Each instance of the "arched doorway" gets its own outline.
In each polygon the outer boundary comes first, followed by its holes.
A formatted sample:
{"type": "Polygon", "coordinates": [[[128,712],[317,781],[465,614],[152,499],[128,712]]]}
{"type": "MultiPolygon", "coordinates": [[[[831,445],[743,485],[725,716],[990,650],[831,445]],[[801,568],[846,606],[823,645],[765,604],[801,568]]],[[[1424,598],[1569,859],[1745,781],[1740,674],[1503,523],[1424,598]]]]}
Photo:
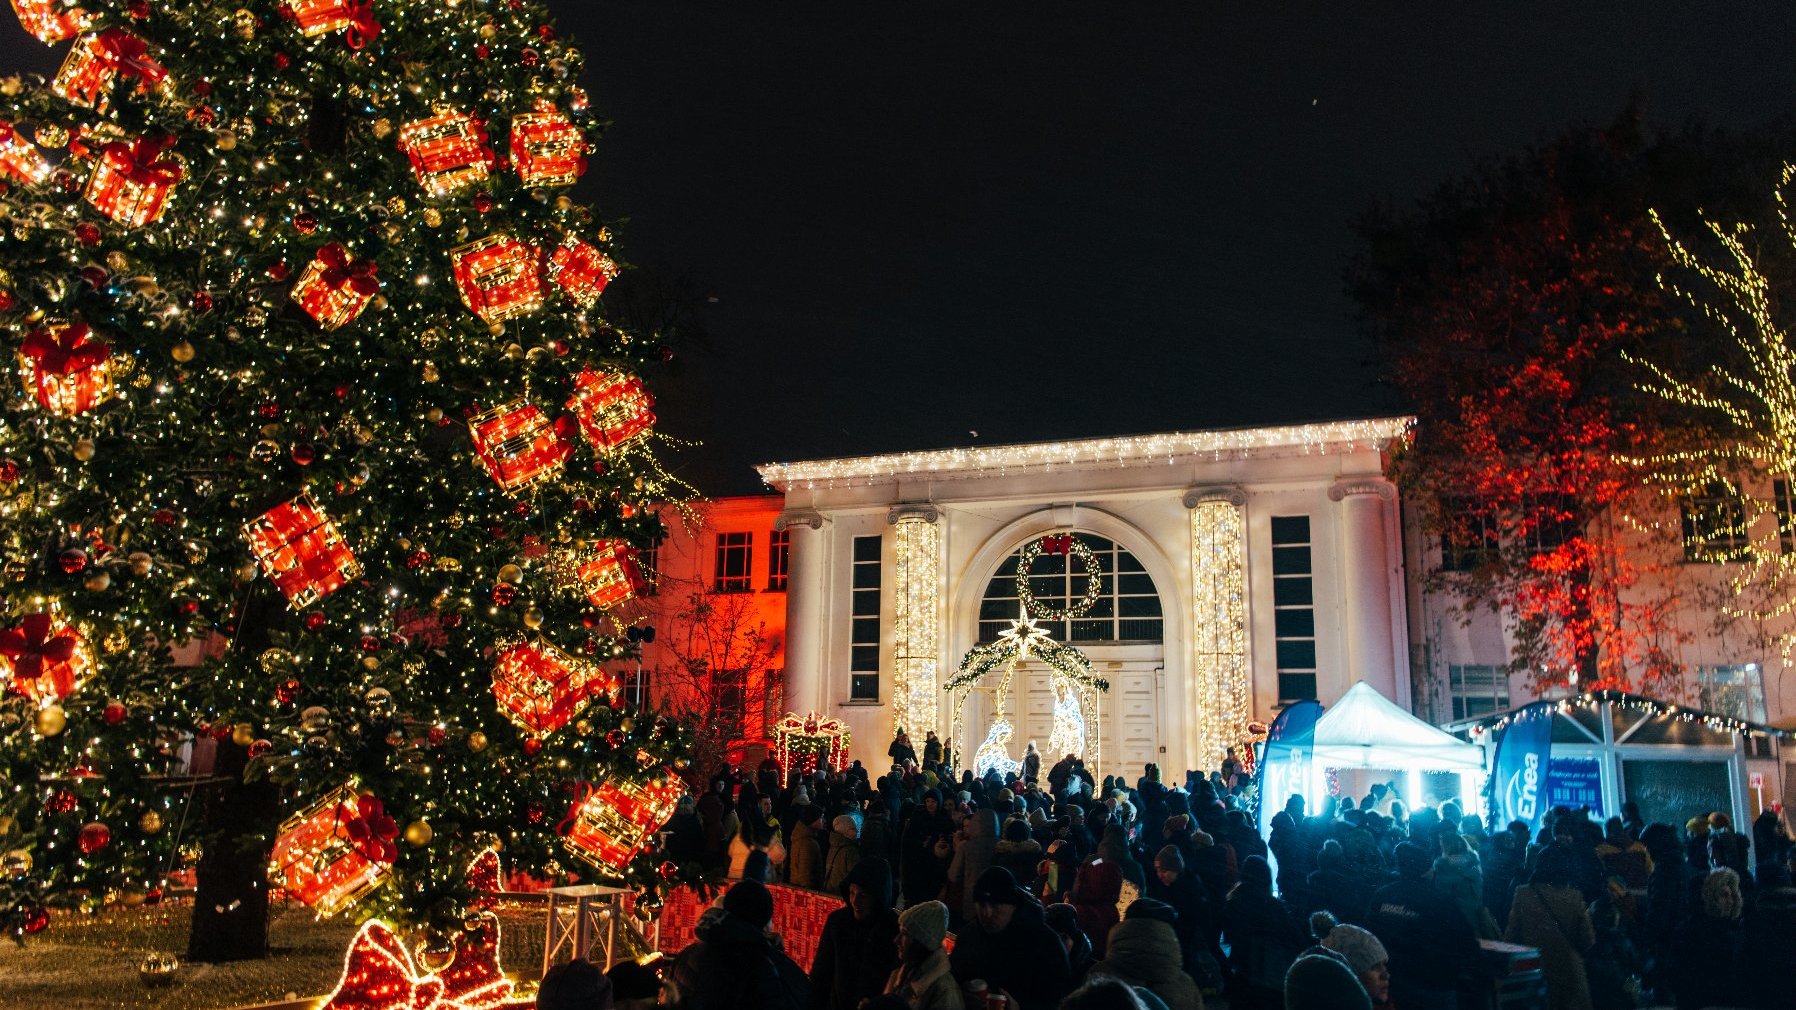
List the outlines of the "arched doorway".
{"type": "MultiPolygon", "coordinates": [[[[1110,690],[1102,696],[1099,734],[1102,759],[1098,774],[1139,775],[1144,763],[1161,761],[1166,617],[1159,589],[1141,561],[1122,544],[1091,531],[1073,532],[1097,562],[1100,587],[1090,608],[1079,616],[1036,621],[1054,640],[1076,647],[1092,661],[1094,672],[1110,682],[1110,690]]],[[[1056,697],[1049,668],[1039,661],[1026,661],[1018,666],[1007,711],[1016,728],[1013,754],[1020,756],[1027,741],[1034,739],[1043,750],[1044,766],[1060,757],[1045,752],[1053,726],[1056,697]]],[[[977,642],[990,643],[1013,624],[1023,611],[1016,579],[1024,548],[1033,537],[1011,548],[987,578],[977,611],[977,642]]],[[[1029,589],[1041,612],[1062,613],[1085,596],[1089,585],[1086,566],[1071,555],[1043,553],[1029,568],[1029,589]]],[[[984,737],[983,706],[971,706],[958,731],[969,745],[984,737]]]]}

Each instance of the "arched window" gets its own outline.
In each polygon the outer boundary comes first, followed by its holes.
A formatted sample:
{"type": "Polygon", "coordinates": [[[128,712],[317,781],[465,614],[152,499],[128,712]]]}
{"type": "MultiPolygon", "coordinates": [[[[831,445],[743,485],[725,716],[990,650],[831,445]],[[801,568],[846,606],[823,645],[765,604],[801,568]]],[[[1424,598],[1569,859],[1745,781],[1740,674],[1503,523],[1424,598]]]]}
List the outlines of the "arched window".
{"type": "MultiPolygon", "coordinates": [[[[1101,589],[1096,604],[1078,619],[1038,622],[1056,641],[1076,643],[1159,643],[1164,636],[1160,599],[1150,576],[1134,556],[1110,540],[1088,533],[1077,533],[1077,538],[1093,553],[1101,571],[1101,589]]],[[[1065,611],[1070,601],[1080,601],[1087,591],[1087,566],[1071,555],[1041,554],[1032,566],[1030,590],[1040,607],[1056,612],[1065,611]]],[[[1021,546],[1003,562],[989,582],[979,611],[979,642],[991,642],[1018,618],[1021,608],[1016,586],[1016,575],[1022,550],[1021,546]]]]}

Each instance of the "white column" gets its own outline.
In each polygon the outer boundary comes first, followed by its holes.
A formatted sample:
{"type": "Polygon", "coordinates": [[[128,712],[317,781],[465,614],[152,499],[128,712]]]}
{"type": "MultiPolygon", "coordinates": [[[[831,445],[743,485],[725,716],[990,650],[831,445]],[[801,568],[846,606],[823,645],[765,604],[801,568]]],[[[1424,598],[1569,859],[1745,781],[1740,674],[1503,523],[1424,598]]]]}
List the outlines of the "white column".
{"type": "Polygon", "coordinates": [[[894,658],[894,681],[889,694],[894,727],[902,727],[916,742],[930,730],[940,731],[938,712],[939,681],[937,656],[940,615],[940,539],[937,523],[939,516],[935,506],[924,503],[907,503],[890,509],[887,521],[895,527],[894,658]]]}
{"type": "Polygon", "coordinates": [[[1387,533],[1390,507],[1396,498],[1393,485],[1376,477],[1338,482],[1328,490],[1330,499],[1341,503],[1340,523],[1341,543],[1340,552],[1348,650],[1348,684],[1361,679],[1387,698],[1402,704],[1408,699],[1398,694],[1396,644],[1393,638],[1392,567],[1387,533]]]}
{"type": "Polygon", "coordinates": [[[786,601],[785,684],[784,709],[801,715],[827,711],[825,667],[829,565],[829,541],[822,531],[826,520],[819,512],[807,508],[784,511],[775,521],[775,528],[790,531],[786,601]]]}
{"type": "Polygon", "coordinates": [[[1192,600],[1187,701],[1183,707],[1191,723],[1185,735],[1193,752],[1185,767],[1212,768],[1220,764],[1227,748],[1245,745],[1249,738],[1247,727],[1254,712],[1247,644],[1247,621],[1245,493],[1238,487],[1193,488],[1184,495],[1183,503],[1191,512],[1192,600]]]}

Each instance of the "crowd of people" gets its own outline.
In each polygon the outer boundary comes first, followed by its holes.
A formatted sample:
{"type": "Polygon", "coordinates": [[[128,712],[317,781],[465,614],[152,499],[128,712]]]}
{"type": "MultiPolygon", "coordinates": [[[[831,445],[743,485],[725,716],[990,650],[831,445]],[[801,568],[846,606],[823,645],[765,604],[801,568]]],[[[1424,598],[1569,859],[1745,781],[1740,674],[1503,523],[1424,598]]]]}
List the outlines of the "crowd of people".
{"type": "Polygon", "coordinates": [[[662,1001],[695,1010],[1039,1010],[1103,1008],[1202,1010],[1207,996],[1234,1009],[1450,1010],[1488,1007],[1512,944],[1537,950],[1552,1010],[1603,1010],[1636,1006],[1796,1008],[1796,991],[1786,970],[1764,970],[1796,959],[1795,847],[1779,814],[1768,811],[1741,833],[1723,812],[1693,817],[1681,827],[1642,821],[1633,805],[1604,822],[1584,810],[1553,809],[1536,833],[1520,822],[1492,829],[1453,801],[1412,807],[1393,785],[1374,785],[1366,797],[1330,797],[1314,812],[1293,796],[1261,835],[1247,809],[1250,778],[1232,753],[1217,772],[1168,783],[1152,764],[1134,784],[1094,776],[1070,754],[1044,769],[1038,756],[1007,777],[953,771],[933,733],[918,752],[903,734],[891,744],[889,771],[874,778],[862,767],[782,781],[777,764],[718,771],[702,794],[685,799],[668,827],[668,853],[735,878],[668,971],[662,1001]],[[828,917],[809,973],[797,967],[771,930],[773,881],[840,894],[845,906],[828,917]]]}

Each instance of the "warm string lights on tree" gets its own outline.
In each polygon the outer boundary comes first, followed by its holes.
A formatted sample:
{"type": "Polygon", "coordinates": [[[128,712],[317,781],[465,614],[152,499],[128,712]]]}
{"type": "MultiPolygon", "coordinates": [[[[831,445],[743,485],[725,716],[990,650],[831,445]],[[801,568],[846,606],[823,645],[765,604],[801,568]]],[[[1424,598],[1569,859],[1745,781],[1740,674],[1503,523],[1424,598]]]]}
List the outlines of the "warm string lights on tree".
{"type": "MultiPolygon", "coordinates": [[[[1748,619],[1770,628],[1786,662],[1796,648],[1796,592],[1796,552],[1790,551],[1790,481],[1796,473],[1796,347],[1779,308],[1783,289],[1772,278],[1779,262],[1751,224],[1704,221],[1716,255],[1700,254],[1674,235],[1657,213],[1653,213],[1675,264],[1698,282],[1692,287],[1662,275],[1660,281],[1667,291],[1693,308],[1702,324],[1725,335],[1735,354],[1694,376],[1655,361],[1628,357],[1646,373],[1640,388],[1700,418],[1703,431],[1668,451],[1623,459],[1641,470],[1675,510],[1690,517],[1682,535],[1688,555],[1728,564],[1729,597],[1721,604],[1727,616],[1748,619]]],[[[1796,165],[1785,167],[1774,195],[1782,255],[1796,251],[1796,223],[1792,222],[1788,191],[1796,173],[1796,165]]],[[[1653,517],[1633,517],[1636,526],[1654,526],[1653,517]]]]}
{"type": "Polygon", "coordinates": [[[55,76],[0,80],[0,323],[15,370],[0,401],[0,666],[0,927],[17,936],[43,928],[51,909],[144,899],[199,851],[275,862],[274,882],[297,900],[427,931],[435,951],[480,939],[467,857],[501,837],[509,855],[543,878],[620,879],[645,890],[668,887],[650,820],[663,806],[630,798],[685,768],[691,729],[634,708],[613,686],[632,648],[618,587],[638,593],[627,564],[661,535],[654,505],[687,493],[654,456],[663,445],[644,380],[671,355],[662,332],[633,332],[608,313],[607,287],[629,281],[606,220],[564,191],[583,172],[601,128],[579,79],[584,57],[558,35],[542,2],[404,4],[391,0],[97,0],[78,9],[52,0],[14,0],[23,26],[67,51],[55,76]],[[190,755],[215,752],[279,787],[284,823],[216,825],[183,806],[190,755]],[[619,861],[575,864],[556,826],[585,782],[633,803],[619,861]],[[596,555],[581,592],[564,592],[550,559],[584,549],[596,555]],[[522,641],[560,665],[520,671],[522,641]]]}

